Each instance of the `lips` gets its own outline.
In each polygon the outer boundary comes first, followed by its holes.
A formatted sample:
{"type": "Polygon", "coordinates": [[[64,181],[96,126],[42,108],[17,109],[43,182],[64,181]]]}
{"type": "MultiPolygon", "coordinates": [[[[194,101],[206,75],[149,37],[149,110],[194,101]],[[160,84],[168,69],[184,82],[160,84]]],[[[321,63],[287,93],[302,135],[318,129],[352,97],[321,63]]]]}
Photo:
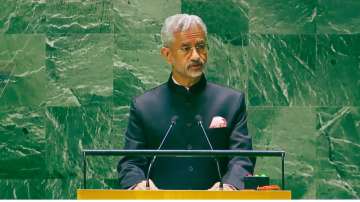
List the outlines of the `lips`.
{"type": "Polygon", "coordinates": [[[199,69],[202,68],[202,64],[196,64],[194,65],[189,65],[189,68],[195,69],[199,69]]]}

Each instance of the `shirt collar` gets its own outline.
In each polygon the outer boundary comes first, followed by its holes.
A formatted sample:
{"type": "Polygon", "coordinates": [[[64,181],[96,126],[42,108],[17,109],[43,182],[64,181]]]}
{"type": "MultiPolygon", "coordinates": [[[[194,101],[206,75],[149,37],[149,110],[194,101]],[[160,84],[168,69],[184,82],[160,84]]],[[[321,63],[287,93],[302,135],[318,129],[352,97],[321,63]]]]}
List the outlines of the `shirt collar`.
{"type": "Polygon", "coordinates": [[[174,83],[175,84],[179,86],[183,86],[181,87],[187,88],[185,89],[189,91],[190,88],[182,85],[178,82],[177,82],[175,78],[171,75],[171,77],[174,83]]]}

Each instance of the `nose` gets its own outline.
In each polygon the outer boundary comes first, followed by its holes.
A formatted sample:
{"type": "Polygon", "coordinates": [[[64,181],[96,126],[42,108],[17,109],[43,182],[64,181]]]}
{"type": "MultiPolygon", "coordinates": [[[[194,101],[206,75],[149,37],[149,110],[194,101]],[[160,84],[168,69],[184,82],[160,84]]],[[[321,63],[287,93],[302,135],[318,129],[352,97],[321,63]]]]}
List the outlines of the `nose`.
{"type": "Polygon", "coordinates": [[[200,56],[196,48],[193,48],[191,52],[191,58],[189,58],[193,61],[199,61],[200,60],[200,56]]]}

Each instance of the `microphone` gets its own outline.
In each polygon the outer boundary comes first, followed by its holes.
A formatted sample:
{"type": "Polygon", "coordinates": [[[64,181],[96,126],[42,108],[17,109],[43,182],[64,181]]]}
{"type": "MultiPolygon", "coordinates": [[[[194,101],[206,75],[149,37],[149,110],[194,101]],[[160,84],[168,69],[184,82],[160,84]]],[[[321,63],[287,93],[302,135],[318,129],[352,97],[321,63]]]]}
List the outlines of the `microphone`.
{"type": "MultiPolygon", "coordinates": [[[[162,148],[162,147],[164,143],[171,131],[174,125],[175,125],[178,118],[178,115],[177,117],[176,115],[171,118],[171,123],[168,129],[165,134],[165,135],[160,144],[158,148],[156,149],[159,150],[162,148]]],[[[150,189],[149,179],[150,175],[150,172],[154,162],[155,162],[157,156],[155,154],[151,161],[148,168],[146,178],[146,188],[149,189],[150,189]]]]}
{"type": "MultiPolygon", "coordinates": [[[[203,126],[202,119],[203,118],[199,115],[196,115],[195,118],[197,121],[199,126],[201,127],[203,135],[204,135],[207,142],[211,150],[213,150],[213,148],[211,143],[205,130],[203,126]]],[[[217,170],[219,177],[220,181],[220,185],[219,186],[220,190],[223,190],[223,184],[222,177],[221,173],[218,159],[214,157],[215,163],[216,161],[217,170]]]]}

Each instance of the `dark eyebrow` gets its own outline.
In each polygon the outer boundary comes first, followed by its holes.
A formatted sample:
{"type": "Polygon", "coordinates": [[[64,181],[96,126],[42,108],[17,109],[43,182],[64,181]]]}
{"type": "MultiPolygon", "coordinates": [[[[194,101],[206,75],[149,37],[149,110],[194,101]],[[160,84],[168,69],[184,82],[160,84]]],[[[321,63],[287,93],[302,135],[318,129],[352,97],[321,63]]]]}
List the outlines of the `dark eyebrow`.
{"type": "MultiPolygon", "coordinates": [[[[200,41],[196,41],[196,44],[206,44],[206,40],[198,40],[200,41]]],[[[187,42],[183,43],[182,42],[181,47],[186,46],[191,46],[190,42],[185,43],[187,42]]]]}
{"type": "Polygon", "coordinates": [[[190,46],[190,43],[182,43],[181,45],[182,47],[185,46],[190,46]]]}

